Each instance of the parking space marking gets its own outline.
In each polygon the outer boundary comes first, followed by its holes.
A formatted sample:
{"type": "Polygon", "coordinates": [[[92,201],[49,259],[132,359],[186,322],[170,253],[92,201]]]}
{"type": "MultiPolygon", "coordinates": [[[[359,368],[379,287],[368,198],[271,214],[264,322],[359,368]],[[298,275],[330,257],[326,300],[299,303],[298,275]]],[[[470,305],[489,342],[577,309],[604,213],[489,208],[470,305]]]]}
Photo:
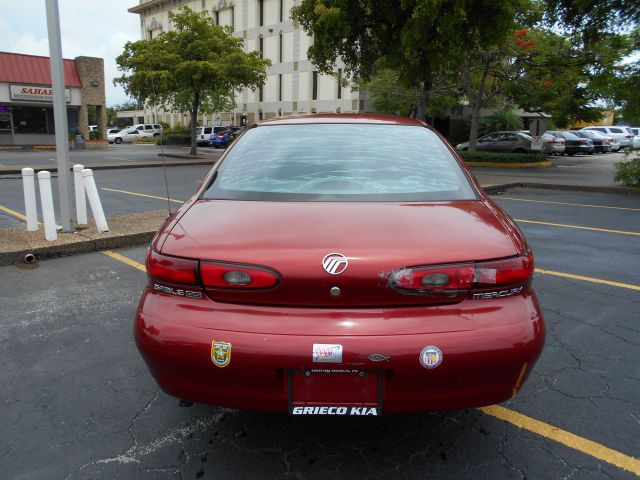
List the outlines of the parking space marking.
{"type": "Polygon", "coordinates": [[[118,253],[110,250],[106,250],[101,252],[102,253],[110,257],[144,272],[146,272],[145,264],[144,265],[118,253]]]}
{"type": "MultiPolygon", "coordinates": [[[[640,459],[627,455],[595,442],[527,416],[499,405],[478,408],[485,414],[499,419],[525,430],[555,441],[561,444],[595,458],[606,462],[640,476],[640,459]]],[[[144,265],[118,253],[108,250],[101,253],[142,271],[146,271],[144,265]]],[[[560,273],[543,270],[544,273],[560,273]]],[[[640,287],[631,286],[639,290],[640,287]]]]}
{"type": "MultiPolygon", "coordinates": [[[[120,193],[148,198],[156,199],[160,200],[167,201],[167,197],[145,194],[134,192],[122,190],[108,188],[102,187],[101,190],[120,193]]],[[[179,200],[170,198],[168,200],[172,202],[177,203],[183,204],[184,202],[183,200],[179,200]]]]}
{"type": "Polygon", "coordinates": [[[521,199],[510,197],[505,197],[497,195],[492,195],[491,198],[508,200],[515,201],[547,204],[562,205],[595,208],[610,209],[619,210],[636,211],[640,211],[640,208],[610,206],[589,204],[584,204],[564,202],[554,201],[549,201],[526,199],[521,199]]]}
{"type": "Polygon", "coordinates": [[[640,286],[638,285],[629,284],[618,282],[601,279],[590,277],[566,273],[543,269],[535,268],[535,272],[538,273],[550,275],[584,281],[592,283],[597,283],[616,287],[629,289],[633,290],[640,291],[640,286]]]}
{"type": "Polygon", "coordinates": [[[484,413],[514,425],[520,428],[534,433],[579,451],[593,457],[640,476],[640,459],[625,454],[609,448],[603,445],[579,436],[498,405],[479,408],[484,413]]]}
{"type": "Polygon", "coordinates": [[[27,220],[26,216],[18,212],[8,208],[1,205],[0,206],[0,211],[2,211],[19,219],[26,222],[27,220]]]}
{"type": "Polygon", "coordinates": [[[629,235],[640,236],[640,232],[633,232],[618,230],[606,229],[593,227],[589,227],[573,225],[553,223],[549,222],[537,221],[521,219],[514,219],[516,222],[523,223],[535,224],[565,228],[569,228],[583,230],[600,232],[609,233],[629,235]]]}

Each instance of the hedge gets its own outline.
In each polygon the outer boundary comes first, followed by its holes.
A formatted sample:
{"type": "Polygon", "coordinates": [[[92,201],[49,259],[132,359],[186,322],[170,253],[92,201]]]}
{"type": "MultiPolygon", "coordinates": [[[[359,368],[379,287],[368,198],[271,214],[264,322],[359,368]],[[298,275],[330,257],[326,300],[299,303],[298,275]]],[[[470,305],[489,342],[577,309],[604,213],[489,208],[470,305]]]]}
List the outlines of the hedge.
{"type": "MultiPolygon", "coordinates": [[[[191,132],[186,130],[184,131],[173,131],[166,133],[163,137],[163,144],[170,145],[190,145],[191,141],[191,132]]],[[[160,137],[156,137],[156,144],[159,145],[160,143],[160,137]]]]}
{"type": "Polygon", "coordinates": [[[465,162],[484,162],[507,163],[532,163],[547,161],[547,155],[542,153],[515,153],[497,152],[477,151],[473,152],[465,151],[458,151],[458,153],[465,162]]]}

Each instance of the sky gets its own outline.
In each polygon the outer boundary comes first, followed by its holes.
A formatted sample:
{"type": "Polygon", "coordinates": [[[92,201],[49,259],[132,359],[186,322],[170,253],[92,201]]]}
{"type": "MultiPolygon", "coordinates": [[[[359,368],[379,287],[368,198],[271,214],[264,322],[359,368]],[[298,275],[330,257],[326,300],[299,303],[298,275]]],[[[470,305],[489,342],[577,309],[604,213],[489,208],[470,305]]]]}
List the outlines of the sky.
{"type": "MultiPolygon", "coordinates": [[[[105,66],[105,89],[107,106],[113,106],[129,100],[122,88],[113,85],[113,78],[119,76],[115,59],[122,52],[125,42],[140,40],[140,26],[139,15],[130,13],[126,9],[139,4],[139,0],[58,0],[63,57],[72,59],[79,56],[103,57],[105,66]]],[[[0,0],[0,51],[49,56],[49,52],[45,0],[0,0]]]]}

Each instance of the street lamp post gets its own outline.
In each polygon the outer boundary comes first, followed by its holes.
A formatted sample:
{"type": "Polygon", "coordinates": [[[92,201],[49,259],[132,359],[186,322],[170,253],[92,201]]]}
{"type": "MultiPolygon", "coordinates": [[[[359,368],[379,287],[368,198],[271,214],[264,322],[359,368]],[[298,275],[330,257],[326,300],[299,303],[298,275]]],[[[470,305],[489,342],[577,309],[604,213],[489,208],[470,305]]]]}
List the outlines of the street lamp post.
{"type": "Polygon", "coordinates": [[[46,0],[47,25],[49,42],[51,74],[53,97],[54,117],[58,174],[58,184],[62,229],[66,232],[74,232],[71,222],[71,206],[72,200],[70,178],[68,132],[65,90],[58,4],[58,0],[46,0]]]}

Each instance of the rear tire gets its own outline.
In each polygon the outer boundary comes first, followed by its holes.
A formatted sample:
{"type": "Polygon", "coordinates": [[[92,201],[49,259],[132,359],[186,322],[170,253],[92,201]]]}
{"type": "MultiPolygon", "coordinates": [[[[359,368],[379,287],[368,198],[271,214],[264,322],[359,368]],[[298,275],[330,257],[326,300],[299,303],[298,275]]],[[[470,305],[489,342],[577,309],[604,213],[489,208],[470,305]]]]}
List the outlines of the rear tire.
{"type": "Polygon", "coordinates": [[[120,144],[122,143],[122,139],[118,137],[114,139],[114,143],[116,144],[120,144]]]}

